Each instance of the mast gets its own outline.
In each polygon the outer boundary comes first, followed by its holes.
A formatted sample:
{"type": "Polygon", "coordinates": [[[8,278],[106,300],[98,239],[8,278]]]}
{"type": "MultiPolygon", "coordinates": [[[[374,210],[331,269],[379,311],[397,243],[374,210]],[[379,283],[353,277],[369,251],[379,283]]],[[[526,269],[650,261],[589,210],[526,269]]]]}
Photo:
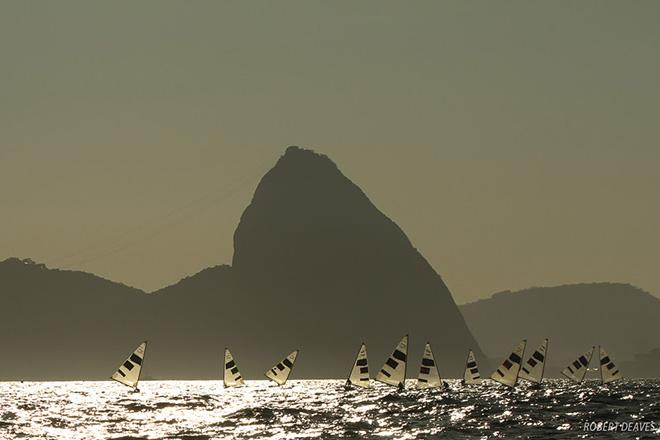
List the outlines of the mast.
{"type": "Polygon", "coordinates": [[[598,346],[599,360],[599,371],[602,385],[603,384],[605,383],[603,375],[603,369],[601,351],[602,349],[600,345],[598,346]]]}
{"type": "MultiPolygon", "coordinates": [[[[549,338],[546,338],[545,341],[545,351],[544,356],[547,360],[547,356],[549,344],[549,338]]],[[[545,359],[542,365],[541,376],[541,382],[544,376],[544,372],[546,363],[545,359]]]]}
{"type": "Polygon", "coordinates": [[[144,346],[144,350],[143,350],[141,367],[138,372],[138,377],[135,386],[136,390],[140,380],[141,376],[142,369],[144,365],[144,359],[146,356],[146,352],[148,341],[149,340],[144,340],[146,341],[143,341],[144,346]]]}

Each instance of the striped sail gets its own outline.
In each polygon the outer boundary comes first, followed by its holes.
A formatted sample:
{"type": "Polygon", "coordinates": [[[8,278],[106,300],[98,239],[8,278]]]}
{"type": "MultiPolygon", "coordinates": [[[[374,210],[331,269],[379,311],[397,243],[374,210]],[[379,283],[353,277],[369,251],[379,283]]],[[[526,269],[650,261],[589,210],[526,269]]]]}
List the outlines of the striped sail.
{"type": "Polygon", "coordinates": [[[491,375],[491,379],[510,387],[514,387],[517,382],[526,345],[526,341],[524,338],[514,349],[510,355],[505,359],[497,370],[491,375]]]}
{"type": "Polygon", "coordinates": [[[280,386],[285,384],[291,372],[297,357],[299,351],[295,350],[280,362],[275,365],[270,369],[265,372],[265,376],[269,379],[275,382],[280,386]]]}
{"type": "Polygon", "coordinates": [[[481,379],[477,364],[476,359],[472,350],[470,350],[466,361],[466,367],[464,372],[464,376],[463,380],[464,384],[477,384],[481,383],[481,379]]]}
{"type": "Polygon", "coordinates": [[[146,349],[147,341],[143,341],[110,378],[132,388],[137,388],[140,377],[142,367],[146,349]]]}
{"type": "Polygon", "coordinates": [[[587,372],[588,366],[591,361],[595,347],[592,347],[592,349],[586,352],[575,360],[575,361],[560,372],[568,378],[578,383],[582,382],[587,372]]]}
{"type": "Polygon", "coordinates": [[[620,372],[603,348],[599,346],[600,356],[600,365],[601,379],[603,384],[605,384],[624,378],[620,372]]]}
{"type": "Polygon", "coordinates": [[[417,382],[417,388],[421,389],[438,387],[442,385],[442,381],[436,365],[430,343],[428,341],[425,346],[417,382]]]}
{"type": "Polygon", "coordinates": [[[365,388],[370,387],[367,353],[366,346],[363,342],[356,356],[355,361],[347,382],[349,384],[365,388]]]}
{"type": "Polygon", "coordinates": [[[400,341],[390,357],[387,360],[375,378],[378,381],[390,385],[403,387],[405,379],[407,366],[408,335],[405,335],[400,341]]]}
{"type": "Polygon", "coordinates": [[[519,376],[521,378],[534,383],[540,383],[544,377],[545,360],[547,352],[548,341],[547,337],[528,359],[522,367],[519,376]]]}
{"type": "Polygon", "coordinates": [[[224,357],[224,369],[223,382],[225,387],[239,386],[244,384],[244,380],[241,375],[239,371],[236,363],[229,349],[225,348],[224,357]]]}

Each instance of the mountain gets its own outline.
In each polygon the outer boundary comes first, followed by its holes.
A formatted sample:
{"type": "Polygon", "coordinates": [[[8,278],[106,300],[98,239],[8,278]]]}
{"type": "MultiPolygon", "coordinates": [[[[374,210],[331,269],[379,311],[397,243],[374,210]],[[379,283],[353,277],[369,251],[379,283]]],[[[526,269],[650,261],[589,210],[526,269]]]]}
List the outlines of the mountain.
{"type": "Polygon", "coordinates": [[[0,343],[8,360],[0,369],[0,379],[106,379],[141,340],[149,339],[144,376],[159,378],[219,378],[223,346],[229,346],[246,378],[261,378],[264,371],[294,348],[302,350],[293,377],[346,377],[361,340],[367,343],[374,374],[403,334],[409,333],[411,338],[409,375],[415,374],[425,341],[431,341],[443,375],[461,375],[468,347],[473,349],[486,370],[486,361],[441,277],[412,245],[402,230],[372,204],[365,194],[341,172],[327,156],[291,146],[262,179],[235,232],[233,264],[211,267],[151,294],[85,273],[50,269],[27,260],[10,259],[0,263],[0,294],[4,300],[0,313],[0,343]]]}
{"type": "Polygon", "coordinates": [[[0,369],[0,380],[14,379],[37,380],[85,378],[107,378],[112,372],[113,367],[121,362],[121,357],[127,355],[145,329],[141,328],[140,310],[144,310],[148,295],[139,290],[83,272],[56,270],[49,269],[28,259],[11,258],[0,262],[0,293],[2,300],[0,311],[0,343],[4,361],[0,369]]]}
{"type": "MultiPolygon", "coordinates": [[[[221,273],[204,271],[178,284],[154,293],[155,298],[168,297],[170,313],[183,310],[193,316],[205,316],[196,320],[200,329],[178,328],[179,336],[190,344],[189,351],[199,338],[230,346],[245,375],[257,378],[276,360],[296,348],[301,350],[295,377],[344,377],[360,342],[367,342],[373,368],[379,367],[403,334],[411,334],[411,367],[415,369],[426,339],[433,343],[443,374],[461,374],[468,347],[481,356],[481,351],[468,329],[444,282],[412,244],[398,226],[377,209],[357,186],[344,176],[328,157],[298,147],[289,147],[273,168],[263,177],[235,232],[233,263],[221,273]],[[198,308],[214,311],[209,317],[202,311],[188,311],[198,308]],[[212,329],[208,334],[202,327],[212,329]]],[[[220,345],[212,348],[213,361],[197,350],[206,364],[217,361],[220,345]]]]}
{"type": "Polygon", "coordinates": [[[622,363],[620,367],[622,372],[623,370],[628,377],[634,377],[655,378],[660,377],[660,348],[655,349],[645,353],[640,353],[635,355],[634,359],[622,363]]]}
{"type": "Polygon", "coordinates": [[[240,354],[258,349],[250,341],[242,339],[235,331],[235,322],[245,319],[247,313],[246,306],[250,303],[250,299],[242,297],[236,290],[231,267],[226,264],[209,268],[149,295],[151,312],[145,319],[147,330],[145,338],[150,339],[149,354],[149,367],[144,369],[153,377],[164,378],[219,379],[224,345],[230,344],[242,371],[243,363],[240,354]]]}
{"type": "Polygon", "coordinates": [[[660,348],[660,343],[657,337],[660,333],[660,299],[634,286],[616,283],[567,284],[554,287],[535,287],[515,292],[508,291],[496,293],[489,298],[460,306],[467,323],[487,354],[496,358],[503,357],[517,341],[525,337],[528,339],[528,353],[546,337],[550,338],[548,353],[549,374],[555,375],[578,355],[594,345],[603,345],[620,366],[625,361],[632,361],[636,355],[660,348]]]}

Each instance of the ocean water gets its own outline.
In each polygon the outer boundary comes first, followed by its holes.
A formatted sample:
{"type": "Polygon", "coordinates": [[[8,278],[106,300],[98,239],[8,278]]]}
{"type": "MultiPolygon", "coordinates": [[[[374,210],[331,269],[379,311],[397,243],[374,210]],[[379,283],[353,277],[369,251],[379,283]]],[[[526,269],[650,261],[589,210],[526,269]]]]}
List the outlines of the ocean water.
{"type": "Polygon", "coordinates": [[[377,383],[368,390],[344,390],[342,380],[293,380],[281,388],[262,381],[248,381],[244,387],[224,389],[220,381],[142,381],[139,393],[130,393],[128,389],[114,382],[0,382],[0,438],[62,439],[412,439],[455,438],[566,438],[660,438],[660,380],[626,380],[607,387],[591,381],[577,386],[564,380],[549,380],[538,390],[524,386],[510,390],[489,381],[481,386],[461,387],[458,381],[449,380],[450,390],[417,391],[410,380],[405,391],[398,391],[377,383]],[[617,431],[584,431],[584,423],[591,423],[595,430],[598,422],[606,422],[609,430],[618,423],[617,431]],[[654,430],[628,432],[635,427],[630,422],[654,423],[654,430]]]}

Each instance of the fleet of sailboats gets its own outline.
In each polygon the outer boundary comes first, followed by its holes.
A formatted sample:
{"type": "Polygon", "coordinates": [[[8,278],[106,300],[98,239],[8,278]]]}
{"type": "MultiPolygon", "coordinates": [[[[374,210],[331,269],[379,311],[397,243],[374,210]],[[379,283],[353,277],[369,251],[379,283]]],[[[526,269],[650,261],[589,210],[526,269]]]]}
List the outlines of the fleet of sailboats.
{"type": "MultiPolygon", "coordinates": [[[[549,341],[547,337],[530,356],[522,363],[527,342],[525,338],[517,344],[489,378],[513,389],[521,379],[538,386],[543,382],[549,341]]],[[[404,390],[406,381],[409,336],[403,336],[377,374],[374,380],[404,390]]],[[[110,378],[137,392],[148,342],[143,340],[110,378]]],[[[421,389],[448,387],[443,381],[430,343],[426,342],[415,387],[421,389]]],[[[370,379],[366,343],[361,343],[346,382],[346,387],[370,388],[370,379]]],[[[280,386],[285,385],[291,374],[300,350],[294,350],[264,373],[267,378],[280,386]]],[[[575,383],[583,383],[596,348],[594,345],[591,349],[580,355],[569,365],[560,372],[575,383]]],[[[225,347],[223,362],[223,387],[234,387],[244,385],[245,381],[230,350],[225,347]]],[[[603,347],[599,346],[597,351],[599,355],[598,367],[601,383],[606,384],[622,379],[623,375],[603,347]]],[[[481,384],[482,381],[474,352],[469,350],[461,383],[465,385],[481,384]]]]}
{"type": "MultiPolygon", "coordinates": [[[[561,371],[563,375],[577,383],[583,383],[596,347],[595,346],[580,356],[571,364],[561,371]]],[[[600,379],[602,384],[607,384],[622,379],[623,375],[615,365],[613,361],[603,348],[599,345],[598,349],[599,355],[599,364],[598,368],[600,372],[600,379]]]]}

